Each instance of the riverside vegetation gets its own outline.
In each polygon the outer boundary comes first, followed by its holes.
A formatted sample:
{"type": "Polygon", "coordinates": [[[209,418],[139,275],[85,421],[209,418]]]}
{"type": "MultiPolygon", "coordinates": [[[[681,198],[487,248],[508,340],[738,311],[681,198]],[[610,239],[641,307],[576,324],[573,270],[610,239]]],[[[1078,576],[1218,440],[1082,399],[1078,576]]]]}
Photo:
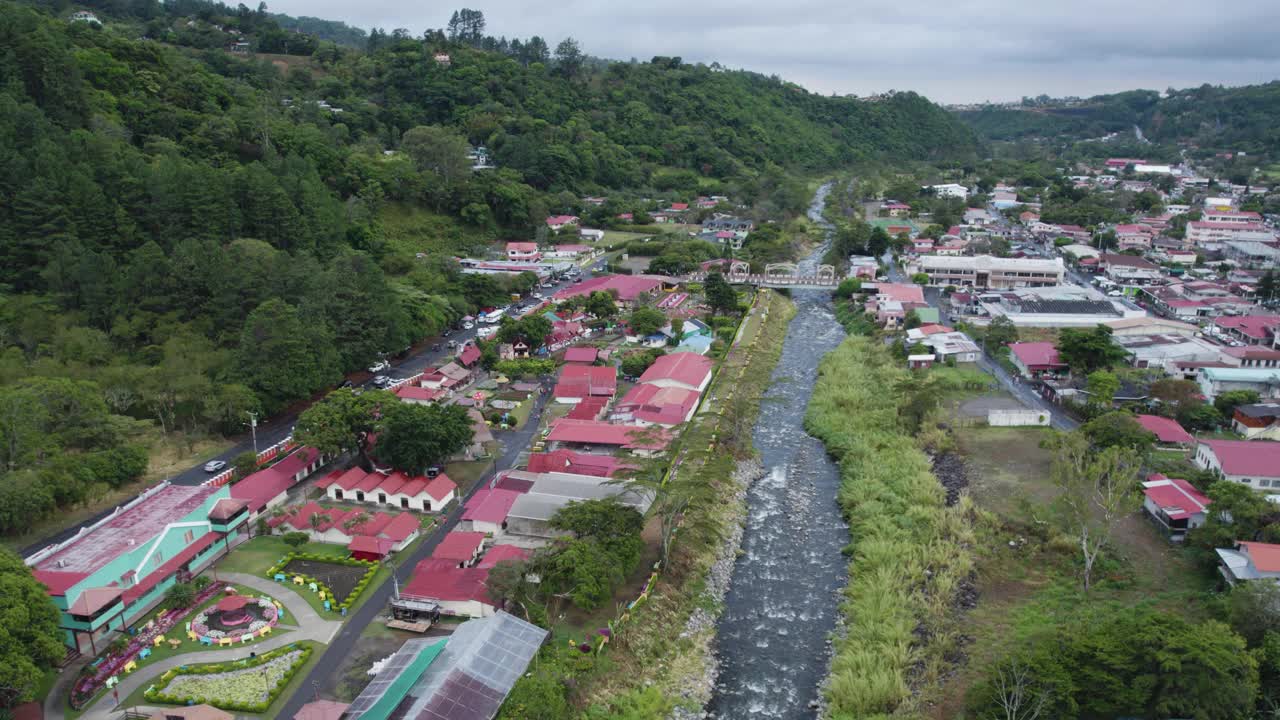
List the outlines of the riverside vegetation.
{"type": "Polygon", "coordinates": [[[915,434],[927,425],[928,408],[939,388],[898,366],[885,346],[867,337],[853,336],[825,358],[809,408],[807,427],[839,462],[842,478],[839,500],[850,526],[850,573],[842,604],[844,624],[837,636],[826,693],[829,715],[835,719],[919,715],[912,691],[914,684],[935,681],[945,669],[947,655],[957,648],[959,638],[950,624],[955,596],[975,567],[968,547],[973,543],[969,500],[962,496],[957,504],[948,507],[944,490],[932,473],[930,459],[915,434]]]}

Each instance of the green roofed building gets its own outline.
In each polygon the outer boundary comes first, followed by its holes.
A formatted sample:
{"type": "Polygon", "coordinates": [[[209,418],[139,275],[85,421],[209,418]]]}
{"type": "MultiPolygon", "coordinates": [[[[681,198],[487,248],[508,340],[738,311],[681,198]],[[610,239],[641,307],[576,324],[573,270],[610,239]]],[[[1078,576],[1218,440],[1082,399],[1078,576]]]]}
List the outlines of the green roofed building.
{"type": "Polygon", "coordinates": [[[488,720],[494,717],[516,681],[520,678],[547,635],[547,631],[499,610],[494,616],[464,622],[447,639],[416,639],[406,642],[348,708],[346,716],[349,720],[445,720],[449,719],[488,720]]]}

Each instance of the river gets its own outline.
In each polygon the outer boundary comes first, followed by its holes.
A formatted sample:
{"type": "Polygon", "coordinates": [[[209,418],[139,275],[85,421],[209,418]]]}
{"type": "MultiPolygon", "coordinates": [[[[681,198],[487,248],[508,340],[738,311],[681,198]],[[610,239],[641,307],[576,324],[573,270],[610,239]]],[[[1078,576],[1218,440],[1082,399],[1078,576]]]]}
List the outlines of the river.
{"type": "MultiPolygon", "coordinates": [[[[742,545],[717,629],[716,650],[721,668],[708,710],[712,717],[727,720],[746,718],[797,719],[815,717],[821,683],[827,672],[831,650],[826,641],[836,622],[839,594],[847,580],[847,560],[840,552],[850,539],[837,505],[838,471],[820,442],[803,431],[803,421],[821,359],[846,337],[833,314],[829,290],[795,290],[792,295],[798,309],[787,330],[784,348],[762,403],[753,437],[766,473],[748,491],[748,514],[742,545]]],[[[824,185],[816,194],[808,214],[816,222],[826,225],[820,214],[830,185],[824,185]]],[[[825,243],[799,263],[804,271],[818,264],[826,249],[825,243]]]]}

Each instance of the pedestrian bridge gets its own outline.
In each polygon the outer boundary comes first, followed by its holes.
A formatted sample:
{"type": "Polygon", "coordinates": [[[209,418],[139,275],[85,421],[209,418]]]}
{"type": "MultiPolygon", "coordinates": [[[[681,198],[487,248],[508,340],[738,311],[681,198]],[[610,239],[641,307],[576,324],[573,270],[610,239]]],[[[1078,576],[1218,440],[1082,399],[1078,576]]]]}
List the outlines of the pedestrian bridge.
{"type": "MultiPolygon", "coordinates": [[[[833,288],[841,282],[833,265],[818,265],[814,271],[801,271],[795,263],[774,263],[766,265],[764,273],[752,273],[749,263],[742,261],[734,261],[724,276],[730,284],[745,284],[777,288],[833,288]]],[[[708,273],[699,271],[686,277],[686,281],[697,282],[704,281],[708,273]]]]}

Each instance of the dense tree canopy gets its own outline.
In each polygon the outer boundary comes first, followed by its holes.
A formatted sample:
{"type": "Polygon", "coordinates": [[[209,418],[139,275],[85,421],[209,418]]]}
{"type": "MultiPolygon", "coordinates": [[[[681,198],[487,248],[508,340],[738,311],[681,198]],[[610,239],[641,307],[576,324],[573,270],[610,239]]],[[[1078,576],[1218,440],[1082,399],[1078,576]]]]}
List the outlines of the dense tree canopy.
{"type": "Polygon", "coordinates": [[[0,712],[19,703],[36,698],[35,692],[45,670],[52,667],[65,654],[58,623],[58,612],[44,587],[37,582],[29,569],[18,556],[4,547],[0,547],[0,596],[5,599],[0,605],[0,712]]]}

